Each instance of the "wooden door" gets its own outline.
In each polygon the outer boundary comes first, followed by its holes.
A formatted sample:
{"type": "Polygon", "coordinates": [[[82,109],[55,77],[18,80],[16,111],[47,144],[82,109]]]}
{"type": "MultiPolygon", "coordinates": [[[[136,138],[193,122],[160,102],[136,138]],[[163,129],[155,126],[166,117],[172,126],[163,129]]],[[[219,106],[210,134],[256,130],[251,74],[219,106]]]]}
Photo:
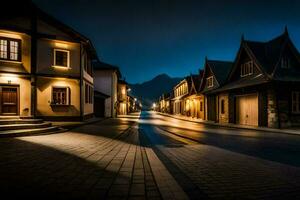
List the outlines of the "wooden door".
{"type": "Polygon", "coordinates": [[[17,115],[18,113],[18,88],[16,87],[2,87],[2,91],[1,106],[1,114],[4,115],[17,115]]]}
{"type": "Polygon", "coordinates": [[[237,97],[236,105],[236,109],[237,123],[240,124],[245,125],[258,126],[258,98],[256,94],[251,95],[241,96],[237,97]]]}

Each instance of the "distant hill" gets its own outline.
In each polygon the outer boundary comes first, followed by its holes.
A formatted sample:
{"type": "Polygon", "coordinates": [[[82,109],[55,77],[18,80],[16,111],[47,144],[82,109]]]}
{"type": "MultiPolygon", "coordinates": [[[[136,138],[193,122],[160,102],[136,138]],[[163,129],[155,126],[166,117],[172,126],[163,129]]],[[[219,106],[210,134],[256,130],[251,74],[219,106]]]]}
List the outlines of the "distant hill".
{"type": "Polygon", "coordinates": [[[161,74],[150,80],[140,84],[129,84],[129,85],[131,89],[131,94],[136,97],[142,101],[143,106],[149,107],[153,105],[151,104],[158,99],[160,95],[164,93],[171,92],[174,86],[182,80],[182,78],[172,78],[166,74],[161,74]]]}

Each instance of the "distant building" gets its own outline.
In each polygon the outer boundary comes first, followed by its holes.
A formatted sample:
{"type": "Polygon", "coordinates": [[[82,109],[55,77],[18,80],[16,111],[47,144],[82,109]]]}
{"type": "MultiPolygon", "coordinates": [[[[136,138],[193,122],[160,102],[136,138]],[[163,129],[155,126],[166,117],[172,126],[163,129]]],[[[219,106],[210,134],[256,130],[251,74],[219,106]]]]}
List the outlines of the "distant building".
{"type": "Polygon", "coordinates": [[[118,99],[117,106],[118,114],[120,115],[124,115],[128,114],[128,107],[127,109],[128,103],[127,92],[128,86],[127,82],[123,80],[119,80],[118,83],[118,99]]]}
{"type": "MultiPolygon", "coordinates": [[[[119,68],[115,66],[105,63],[98,61],[97,62],[93,62],[94,76],[94,83],[95,91],[102,93],[108,97],[104,100],[104,105],[100,103],[96,105],[99,106],[104,106],[104,109],[98,109],[105,112],[103,114],[99,113],[95,113],[98,115],[102,115],[105,117],[116,117],[118,111],[116,106],[118,102],[118,81],[120,77],[121,79],[121,74],[119,68]]],[[[101,102],[101,99],[98,100],[101,102]]]]}
{"type": "Polygon", "coordinates": [[[205,119],[210,121],[214,121],[218,122],[227,123],[229,122],[229,105],[228,94],[219,93],[217,94],[213,93],[218,89],[221,88],[226,82],[229,73],[233,65],[232,62],[223,61],[211,60],[206,59],[205,61],[203,79],[200,88],[201,94],[205,95],[205,119]]]}
{"type": "Polygon", "coordinates": [[[204,119],[204,112],[205,114],[204,105],[204,95],[203,95],[199,93],[200,85],[202,80],[203,72],[201,69],[199,72],[199,74],[194,75],[190,75],[190,81],[191,83],[189,85],[189,94],[185,99],[186,111],[187,109],[186,115],[190,117],[204,119]]]}

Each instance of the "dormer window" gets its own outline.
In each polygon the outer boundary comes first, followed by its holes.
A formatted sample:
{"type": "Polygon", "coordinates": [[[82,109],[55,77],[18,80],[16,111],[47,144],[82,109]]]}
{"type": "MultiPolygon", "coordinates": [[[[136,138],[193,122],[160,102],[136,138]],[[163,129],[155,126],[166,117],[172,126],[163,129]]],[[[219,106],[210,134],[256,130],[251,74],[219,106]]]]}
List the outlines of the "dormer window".
{"type": "Polygon", "coordinates": [[[290,59],[287,57],[282,57],[281,62],[281,68],[288,69],[290,68],[290,59]]]}
{"type": "Polygon", "coordinates": [[[248,76],[253,74],[253,63],[254,62],[250,61],[248,62],[247,62],[241,65],[241,77],[243,77],[248,76]]]}
{"type": "Polygon", "coordinates": [[[213,76],[211,76],[207,78],[207,87],[210,88],[214,86],[213,76]]]}
{"type": "Polygon", "coordinates": [[[70,66],[70,51],[66,50],[56,49],[54,49],[54,67],[62,67],[69,68],[70,66]]]}
{"type": "Polygon", "coordinates": [[[0,58],[1,60],[14,61],[21,61],[21,41],[16,39],[5,38],[1,38],[0,41],[0,58]]]}

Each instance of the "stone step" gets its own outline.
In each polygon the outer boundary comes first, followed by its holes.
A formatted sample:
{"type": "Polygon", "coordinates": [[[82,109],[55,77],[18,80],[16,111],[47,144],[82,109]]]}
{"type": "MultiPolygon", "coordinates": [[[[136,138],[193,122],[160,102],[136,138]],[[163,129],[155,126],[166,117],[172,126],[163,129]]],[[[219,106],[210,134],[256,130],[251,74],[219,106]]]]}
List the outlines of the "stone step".
{"type": "Polygon", "coordinates": [[[0,119],[0,126],[2,125],[17,124],[34,124],[43,123],[43,120],[41,119],[0,119]]]}
{"type": "Polygon", "coordinates": [[[17,137],[26,136],[35,135],[50,134],[62,132],[66,131],[66,130],[59,127],[53,126],[49,126],[51,127],[40,128],[28,129],[12,130],[0,131],[0,137],[17,137]]]}
{"type": "Polygon", "coordinates": [[[51,127],[52,124],[47,122],[41,122],[43,123],[29,124],[10,124],[0,125],[0,131],[12,130],[29,129],[35,129],[51,127]]]}

